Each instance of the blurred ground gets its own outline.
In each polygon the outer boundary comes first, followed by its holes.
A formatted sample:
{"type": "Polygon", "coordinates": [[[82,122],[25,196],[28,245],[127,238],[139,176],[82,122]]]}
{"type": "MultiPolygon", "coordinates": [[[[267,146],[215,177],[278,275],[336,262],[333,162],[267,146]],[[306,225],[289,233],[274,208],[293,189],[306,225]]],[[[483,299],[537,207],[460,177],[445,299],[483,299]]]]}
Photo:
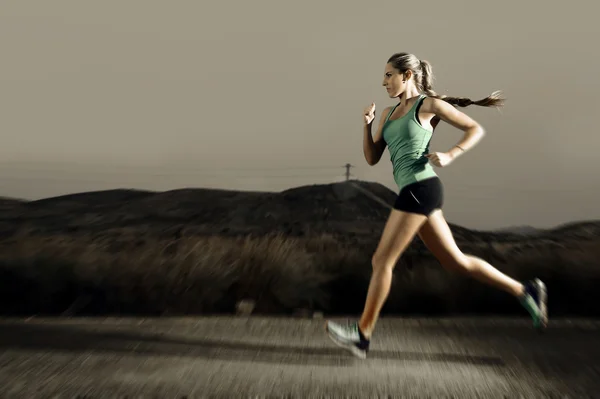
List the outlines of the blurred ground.
{"type": "Polygon", "coordinates": [[[539,336],[526,319],[380,319],[373,340],[371,352],[367,360],[356,359],[331,343],[324,333],[324,319],[239,317],[147,318],[62,318],[0,319],[0,398],[30,398],[54,396],[107,398],[124,397],[266,397],[281,396],[302,398],[317,397],[475,397],[589,397],[600,392],[600,320],[554,320],[545,334],[539,336]]]}

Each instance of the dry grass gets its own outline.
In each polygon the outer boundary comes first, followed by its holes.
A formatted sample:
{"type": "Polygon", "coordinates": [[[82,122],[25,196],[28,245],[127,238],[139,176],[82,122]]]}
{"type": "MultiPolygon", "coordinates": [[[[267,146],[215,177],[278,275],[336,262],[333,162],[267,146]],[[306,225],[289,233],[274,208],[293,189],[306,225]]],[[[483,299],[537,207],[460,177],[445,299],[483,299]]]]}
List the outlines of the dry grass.
{"type": "Polygon", "coordinates": [[[290,312],[297,308],[327,309],[330,295],[323,287],[334,277],[331,270],[346,263],[352,252],[337,249],[335,242],[327,238],[308,240],[289,238],[279,235],[264,237],[198,237],[169,241],[125,239],[117,240],[106,234],[98,238],[87,236],[55,236],[49,237],[21,236],[0,243],[0,273],[4,312],[15,313],[62,312],[78,299],[85,303],[84,311],[95,313],[208,313],[233,311],[238,300],[249,298],[255,300],[257,313],[290,312]]]}
{"type": "MultiPolygon", "coordinates": [[[[194,237],[171,241],[143,238],[132,231],[104,231],[101,236],[37,236],[25,233],[0,242],[0,294],[3,314],[59,314],[70,308],[76,314],[202,314],[234,312],[236,303],[244,298],[256,301],[255,312],[265,314],[289,314],[298,308],[337,313],[361,312],[371,271],[370,259],[377,241],[358,246],[328,235],[305,238],[292,238],[280,235],[257,237],[194,237]]],[[[383,313],[504,312],[522,312],[512,297],[463,276],[447,273],[432,257],[412,253],[405,256],[396,270],[392,291],[383,313]]],[[[598,242],[584,244],[571,250],[559,247],[542,253],[531,251],[508,258],[498,251],[464,247],[464,251],[487,259],[501,270],[518,279],[525,279],[537,276],[544,278],[557,302],[555,308],[566,313],[599,314],[594,303],[600,302],[600,295],[595,288],[600,281],[600,269],[597,265],[598,242]]]]}

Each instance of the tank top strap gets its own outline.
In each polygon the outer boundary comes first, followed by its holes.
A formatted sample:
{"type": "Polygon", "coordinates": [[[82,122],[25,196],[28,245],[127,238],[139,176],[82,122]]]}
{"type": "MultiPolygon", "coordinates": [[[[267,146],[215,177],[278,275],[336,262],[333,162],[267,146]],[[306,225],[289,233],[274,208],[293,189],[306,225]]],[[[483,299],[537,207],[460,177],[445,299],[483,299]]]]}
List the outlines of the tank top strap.
{"type": "Polygon", "coordinates": [[[410,113],[414,116],[416,117],[423,102],[427,95],[421,94],[420,94],[418,99],[415,102],[414,106],[411,108],[410,113]]]}
{"type": "MultiPolygon", "coordinates": [[[[415,103],[411,108],[409,111],[409,113],[415,114],[419,108],[422,102],[422,101],[428,96],[424,94],[420,94],[419,97],[415,103]]],[[[390,111],[387,116],[385,122],[387,122],[392,114],[395,110],[400,104],[400,102],[394,106],[390,111]]]]}
{"type": "Polygon", "coordinates": [[[388,121],[392,114],[395,110],[400,104],[400,102],[397,103],[399,104],[397,104],[393,107],[392,108],[388,114],[386,118],[385,122],[389,122],[388,121]]]}
{"type": "Polygon", "coordinates": [[[420,94],[419,97],[415,103],[415,105],[412,110],[414,112],[416,112],[418,109],[422,104],[422,103],[427,96],[427,95],[424,94],[420,94]]]}

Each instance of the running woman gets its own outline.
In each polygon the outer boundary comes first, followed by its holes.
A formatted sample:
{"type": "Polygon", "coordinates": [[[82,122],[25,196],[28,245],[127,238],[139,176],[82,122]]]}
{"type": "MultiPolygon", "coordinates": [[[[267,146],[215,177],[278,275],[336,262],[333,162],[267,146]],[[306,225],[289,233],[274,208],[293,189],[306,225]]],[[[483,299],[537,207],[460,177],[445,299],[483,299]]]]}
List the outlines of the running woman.
{"type": "Polygon", "coordinates": [[[531,315],[534,327],[541,331],[547,327],[546,287],[541,280],[535,279],[521,283],[505,275],[484,260],[464,253],[458,248],[442,211],[443,201],[443,186],[433,167],[446,167],[477,144],[484,135],[484,130],[480,124],[456,108],[474,105],[489,107],[504,104],[497,91],[477,102],[467,98],[440,96],[432,88],[433,75],[430,63],[411,54],[402,52],[392,55],[386,63],[383,84],[390,98],[398,98],[400,103],[385,109],[380,118],[378,129],[373,139],[371,126],[375,118],[375,103],[368,106],[364,112],[363,152],[368,165],[377,165],[387,145],[390,153],[394,179],[399,189],[399,193],[385,226],[377,248],[372,258],[372,274],[363,313],[358,321],[339,323],[328,321],[325,328],[334,343],[349,350],[359,358],[366,358],[375,326],[381,309],[389,294],[392,278],[392,271],[401,255],[417,234],[446,270],[462,273],[513,295],[531,315]],[[429,145],[434,130],[440,121],[444,121],[464,132],[464,136],[456,145],[446,152],[429,152],[429,145]]]}

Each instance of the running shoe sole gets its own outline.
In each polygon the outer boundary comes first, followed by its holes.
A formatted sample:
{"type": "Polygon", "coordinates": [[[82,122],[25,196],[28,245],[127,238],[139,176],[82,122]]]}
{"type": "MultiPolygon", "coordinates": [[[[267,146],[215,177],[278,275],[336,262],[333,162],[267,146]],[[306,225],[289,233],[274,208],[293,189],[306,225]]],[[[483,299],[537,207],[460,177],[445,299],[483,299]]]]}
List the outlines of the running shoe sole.
{"type": "Polygon", "coordinates": [[[539,301],[540,317],[541,325],[539,329],[541,331],[546,330],[548,322],[547,301],[547,289],[544,283],[539,279],[535,279],[534,282],[538,293],[539,301]]]}

